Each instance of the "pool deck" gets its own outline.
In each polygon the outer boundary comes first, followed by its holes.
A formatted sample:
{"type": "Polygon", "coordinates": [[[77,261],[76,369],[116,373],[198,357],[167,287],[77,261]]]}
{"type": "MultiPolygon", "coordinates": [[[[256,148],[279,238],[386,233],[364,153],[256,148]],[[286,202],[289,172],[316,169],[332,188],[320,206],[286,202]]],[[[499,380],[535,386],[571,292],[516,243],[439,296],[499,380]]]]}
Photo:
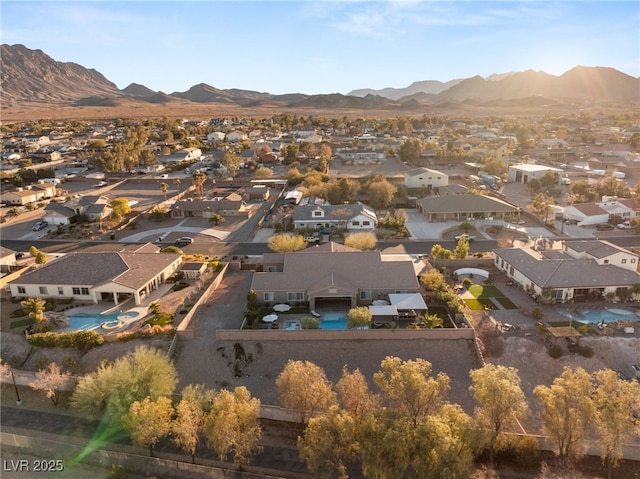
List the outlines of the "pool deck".
{"type": "MultiPolygon", "coordinates": [[[[112,303],[102,302],[72,309],[64,312],[67,317],[84,314],[88,315],[111,314],[117,314],[124,324],[119,328],[107,331],[102,330],[99,325],[94,328],[89,328],[103,334],[109,334],[118,333],[124,331],[132,324],[142,319],[148,315],[149,304],[161,298],[169,292],[173,285],[164,283],[145,298],[139,305],[135,305],[132,298],[117,305],[112,303]],[[128,319],[126,315],[132,315],[128,319]]],[[[58,331],[61,332],[74,331],[74,329],[66,327],[58,331]]]]}

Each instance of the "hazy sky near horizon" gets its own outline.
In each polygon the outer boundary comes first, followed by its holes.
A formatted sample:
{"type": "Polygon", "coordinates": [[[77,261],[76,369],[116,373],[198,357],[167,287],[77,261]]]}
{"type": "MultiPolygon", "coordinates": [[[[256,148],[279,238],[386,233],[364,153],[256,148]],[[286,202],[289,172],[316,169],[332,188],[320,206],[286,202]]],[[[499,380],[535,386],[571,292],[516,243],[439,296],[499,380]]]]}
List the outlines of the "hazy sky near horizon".
{"type": "Polygon", "coordinates": [[[22,44],[31,49],[39,49],[57,61],[72,62],[95,69],[121,89],[134,82],[165,93],[184,91],[201,82],[222,89],[235,88],[273,93],[346,93],[359,88],[403,88],[416,81],[433,80],[441,81],[532,69],[558,75],[578,65],[611,67],[635,77],[640,76],[640,3],[636,1],[446,1],[442,0],[348,1],[323,0],[293,1],[152,1],[50,1],[2,0],[0,7],[0,40],[8,44],[22,44]]]}

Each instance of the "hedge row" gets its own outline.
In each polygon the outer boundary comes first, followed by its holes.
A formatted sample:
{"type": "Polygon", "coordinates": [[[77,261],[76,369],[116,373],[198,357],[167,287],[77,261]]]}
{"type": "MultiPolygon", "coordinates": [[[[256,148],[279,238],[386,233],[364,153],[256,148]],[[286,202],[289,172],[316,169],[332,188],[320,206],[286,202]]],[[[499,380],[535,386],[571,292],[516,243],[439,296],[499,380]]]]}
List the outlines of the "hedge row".
{"type": "Polygon", "coordinates": [[[103,336],[93,331],[71,331],[73,332],[56,333],[52,332],[36,333],[29,335],[27,339],[30,345],[37,347],[52,348],[52,347],[69,348],[75,348],[86,351],[94,347],[102,345],[105,342],[103,336]]]}

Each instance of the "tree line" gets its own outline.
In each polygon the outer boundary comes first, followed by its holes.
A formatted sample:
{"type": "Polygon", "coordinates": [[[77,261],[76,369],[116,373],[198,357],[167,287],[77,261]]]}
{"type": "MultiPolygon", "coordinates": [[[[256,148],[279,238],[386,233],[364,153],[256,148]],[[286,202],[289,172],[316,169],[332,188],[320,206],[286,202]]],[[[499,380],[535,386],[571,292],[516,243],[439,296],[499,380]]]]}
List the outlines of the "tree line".
{"type": "MultiPolygon", "coordinates": [[[[444,373],[434,373],[431,363],[423,359],[407,360],[389,356],[383,360],[371,383],[358,369],[350,371],[345,367],[338,382],[332,385],[323,369],[311,362],[290,360],[275,381],[279,401],[286,409],[298,413],[305,430],[297,439],[300,457],[317,477],[349,478],[349,468],[359,468],[366,478],[465,478],[470,476],[476,460],[483,454],[488,454],[490,465],[494,465],[496,454],[504,450],[515,451],[523,461],[538,460],[538,444],[534,437],[509,435],[530,412],[516,368],[488,364],[470,372],[470,392],[476,404],[472,415],[446,399],[452,380],[444,373]]],[[[194,461],[198,448],[203,443],[221,460],[243,465],[261,451],[260,402],[244,387],[214,390],[201,385],[188,385],[172,400],[178,380],[176,368],[161,350],[139,347],[113,362],[103,362],[97,370],[80,378],[70,398],[70,407],[88,417],[101,419],[102,441],[113,441],[128,435],[134,445],[148,448],[151,456],[158,441],[167,437],[194,461]]],[[[639,432],[637,415],[640,410],[640,383],[621,380],[614,371],[605,370],[589,373],[583,369],[566,367],[550,386],[539,385],[533,390],[541,406],[538,418],[557,455],[568,464],[583,456],[588,440],[596,440],[602,449],[602,459],[609,477],[621,458],[623,443],[639,432]]],[[[59,388],[69,380],[69,374],[53,363],[38,373],[31,387],[44,393],[57,405],[59,388]]],[[[2,363],[2,375],[7,374],[9,368],[2,363]]]]}

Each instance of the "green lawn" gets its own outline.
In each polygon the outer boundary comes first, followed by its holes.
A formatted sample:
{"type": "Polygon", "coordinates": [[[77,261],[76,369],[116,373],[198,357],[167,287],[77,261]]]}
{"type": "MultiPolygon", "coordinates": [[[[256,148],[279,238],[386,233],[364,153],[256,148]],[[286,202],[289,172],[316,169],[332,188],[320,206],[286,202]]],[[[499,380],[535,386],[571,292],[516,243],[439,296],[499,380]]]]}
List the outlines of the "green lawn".
{"type": "Polygon", "coordinates": [[[29,326],[35,322],[36,321],[32,318],[28,318],[24,319],[11,322],[9,327],[12,329],[22,327],[29,326]]]}
{"type": "Polygon", "coordinates": [[[494,299],[505,309],[518,309],[518,307],[511,301],[508,298],[504,297],[498,297],[494,299]]]}
{"type": "Polygon", "coordinates": [[[476,311],[481,311],[485,310],[483,305],[479,300],[475,299],[464,299],[464,301],[471,310],[476,311]]]}
{"type": "Polygon", "coordinates": [[[471,294],[477,299],[484,298],[500,297],[504,297],[504,294],[496,287],[492,285],[471,285],[468,289],[471,294]]]}

